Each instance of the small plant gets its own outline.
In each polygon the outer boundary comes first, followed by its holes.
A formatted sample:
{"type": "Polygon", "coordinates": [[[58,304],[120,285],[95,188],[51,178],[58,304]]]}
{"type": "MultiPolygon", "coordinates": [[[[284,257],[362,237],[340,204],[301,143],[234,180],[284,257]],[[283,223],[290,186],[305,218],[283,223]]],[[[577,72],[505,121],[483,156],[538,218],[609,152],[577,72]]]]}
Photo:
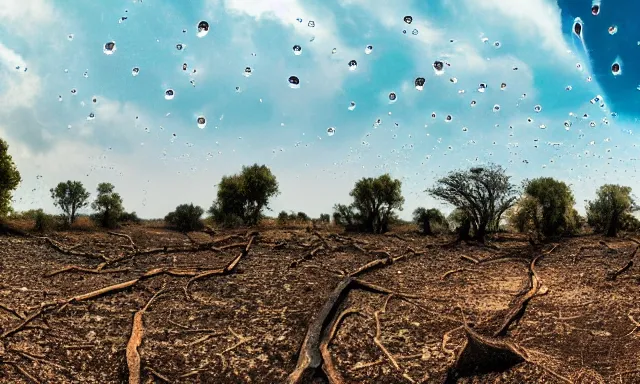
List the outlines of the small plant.
{"type": "Polygon", "coordinates": [[[39,209],[35,211],[34,220],[35,218],[34,230],[41,232],[47,232],[52,230],[55,226],[56,222],[55,218],[51,215],[44,213],[43,209],[39,209]]]}
{"type": "Polygon", "coordinates": [[[204,212],[203,208],[199,206],[195,206],[192,204],[183,204],[176,207],[176,210],[166,215],[165,222],[171,226],[183,232],[193,231],[201,229],[205,226],[200,219],[204,212]]]}

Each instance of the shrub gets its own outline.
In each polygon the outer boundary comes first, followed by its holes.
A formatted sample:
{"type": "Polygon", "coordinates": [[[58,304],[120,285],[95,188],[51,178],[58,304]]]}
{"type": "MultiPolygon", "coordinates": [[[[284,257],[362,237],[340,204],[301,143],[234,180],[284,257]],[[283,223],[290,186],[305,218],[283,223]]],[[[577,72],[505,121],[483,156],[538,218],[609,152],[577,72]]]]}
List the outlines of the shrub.
{"type": "Polygon", "coordinates": [[[177,206],[175,210],[166,215],[165,220],[169,225],[181,231],[186,232],[202,229],[204,225],[200,219],[204,212],[204,210],[199,206],[195,206],[192,204],[184,204],[177,206]]]}
{"type": "Polygon", "coordinates": [[[600,233],[604,233],[608,236],[613,237],[617,236],[617,232],[621,229],[624,217],[637,210],[638,208],[631,194],[632,188],[625,186],[607,184],[599,188],[597,192],[597,198],[593,201],[589,201],[587,205],[587,216],[589,225],[593,227],[595,232],[600,233]]]}
{"type": "Polygon", "coordinates": [[[125,212],[121,213],[118,219],[118,222],[122,223],[133,224],[138,224],[142,221],[141,220],[137,215],[135,211],[133,212],[125,212]]]}
{"type": "Polygon", "coordinates": [[[35,219],[34,226],[34,230],[41,232],[46,232],[50,231],[54,229],[56,225],[56,220],[54,216],[45,213],[42,209],[35,210],[34,221],[35,219]]]}

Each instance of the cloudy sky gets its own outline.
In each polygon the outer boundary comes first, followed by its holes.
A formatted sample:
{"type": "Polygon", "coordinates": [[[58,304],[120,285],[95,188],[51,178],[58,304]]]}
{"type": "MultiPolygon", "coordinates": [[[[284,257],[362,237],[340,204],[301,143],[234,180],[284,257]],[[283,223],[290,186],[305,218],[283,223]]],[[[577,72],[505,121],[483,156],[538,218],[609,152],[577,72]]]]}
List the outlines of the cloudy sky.
{"type": "Polygon", "coordinates": [[[111,181],[124,198],[125,208],[145,217],[162,217],[178,204],[192,202],[207,208],[214,199],[219,178],[252,163],[268,164],[279,178],[281,194],[272,203],[273,210],[304,211],[313,216],[330,211],[334,203],[349,203],[348,193],[357,179],[387,172],[403,181],[406,217],[419,205],[450,209],[429,198],[423,191],[451,169],[492,162],[504,165],[516,182],[529,177],[554,176],[572,184],[579,209],[604,182],[623,183],[640,190],[636,169],[638,150],[637,114],[640,106],[638,58],[640,27],[623,1],[604,1],[595,17],[589,1],[515,0],[435,0],[431,1],[339,0],[196,0],[180,2],[162,0],[91,2],[76,0],[0,0],[0,137],[6,139],[24,180],[15,195],[15,209],[41,208],[55,212],[47,191],[61,180],[80,180],[93,192],[98,182],[111,181]],[[208,33],[197,33],[200,21],[207,21],[208,33]],[[575,21],[581,22],[580,35],[573,34],[575,21]],[[292,87],[288,79],[297,77],[299,87],[292,87]],[[444,71],[433,69],[438,61],[444,71]]]}

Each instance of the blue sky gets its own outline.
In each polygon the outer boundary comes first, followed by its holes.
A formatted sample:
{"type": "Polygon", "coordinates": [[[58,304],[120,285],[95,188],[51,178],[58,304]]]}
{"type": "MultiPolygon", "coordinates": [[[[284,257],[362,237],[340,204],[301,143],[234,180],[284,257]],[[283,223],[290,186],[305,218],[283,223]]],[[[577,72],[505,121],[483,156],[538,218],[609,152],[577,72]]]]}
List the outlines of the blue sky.
{"type": "Polygon", "coordinates": [[[0,21],[0,136],[9,141],[10,150],[24,178],[13,204],[18,209],[42,208],[54,212],[48,190],[61,180],[81,180],[92,192],[100,181],[111,181],[124,198],[125,208],[145,217],[161,217],[181,203],[193,202],[207,208],[214,199],[219,178],[255,162],[269,165],[280,180],[281,195],[272,201],[273,210],[301,210],[313,216],[330,211],[334,203],[349,203],[348,193],[357,179],[387,172],[402,180],[406,202],[403,218],[419,205],[450,209],[429,198],[423,191],[452,169],[490,162],[503,164],[515,181],[538,176],[553,176],[571,183],[580,209],[602,183],[623,183],[640,191],[636,169],[638,150],[637,114],[640,106],[640,85],[638,28],[629,1],[604,1],[597,16],[592,15],[590,1],[512,0],[434,0],[430,2],[369,0],[197,0],[180,2],[155,0],[107,2],[24,0],[17,2],[2,1],[0,21]],[[197,24],[204,19],[210,26],[207,36],[197,37],[197,24]],[[571,34],[576,17],[583,21],[582,38],[571,34]],[[116,50],[109,56],[102,51],[107,42],[115,42],[116,50]],[[437,75],[433,68],[434,61],[444,62],[444,73],[437,75]],[[299,77],[300,88],[289,88],[289,76],[299,77]],[[425,78],[424,90],[416,90],[415,79],[425,78]],[[617,59],[621,73],[614,77],[611,67],[617,59]],[[198,128],[197,117],[206,117],[206,127],[198,128]],[[172,101],[164,98],[168,88],[175,92],[172,101]],[[302,47],[301,55],[294,55],[293,45],[302,47]],[[358,62],[355,71],[348,68],[351,60],[358,62]],[[488,85],[484,92],[477,91],[481,83],[488,85]],[[251,68],[251,76],[244,76],[246,66],[251,68]]]}

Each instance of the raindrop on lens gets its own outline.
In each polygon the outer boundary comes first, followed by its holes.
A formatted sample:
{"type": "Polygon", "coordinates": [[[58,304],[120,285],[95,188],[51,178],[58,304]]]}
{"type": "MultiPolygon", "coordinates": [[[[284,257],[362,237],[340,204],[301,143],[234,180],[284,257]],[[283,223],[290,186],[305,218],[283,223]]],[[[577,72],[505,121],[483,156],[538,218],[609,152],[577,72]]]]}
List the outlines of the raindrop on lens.
{"type": "Polygon", "coordinates": [[[478,88],[478,92],[484,93],[487,87],[488,86],[484,83],[480,83],[478,88]]]}
{"type": "Polygon", "coordinates": [[[140,71],[139,67],[133,67],[132,70],[132,76],[138,76],[138,75],[140,71]]]}
{"type": "Polygon", "coordinates": [[[252,74],[252,69],[249,67],[247,67],[244,69],[243,76],[248,77],[250,77],[252,74]]]}
{"type": "Polygon", "coordinates": [[[501,47],[501,43],[499,41],[495,41],[493,44],[495,48],[499,48],[501,47]]]}
{"type": "Polygon", "coordinates": [[[197,37],[201,38],[207,35],[209,31],[209,23],[206,21],[201,21],[198,23],[197,30],[197,37]]]}
{"type": "Polygon", "coordinates": [[[445,122],[447,122],[447,123],[452,121],[452,117],[451,115],[447,115],[445,118],[445,122]]]}
{"type": "Polygon", "coordinates": [[[116,43],[113,41],[107,42],[109,43],[104,44],[103,50],[104,54],[108,55],[112,55],[116,50],[116,43]]]}
{"type": "Polygon", "coordinates": [[[95,114],[92,112],[91,112],[88,117],[87,120],[93,120],[95,118],[95,114]]]}
{"type": "Polygon", "coordinates": [[[590,127],[595,127],[596,125],[597,124],[593,121],[592,121],[589,123],[590,127]]]}
{"type": "Polygon", "coordinates": [[[67,37],[69,41],[72,41],[74,39],[74,35],[73,34],[69,34],[67,37]]]}
{"type": "Polygon", "coordinates": [[[475,107],[477,105],[477,101],[476,100],[472,100],[470,103],[471,107],[475,107]]]}
{"type": "Polygon", "coordinates": [[[308,27],[315,27],[315,22],[313,21],[309,21],[308,23],[308,27]]]}
{"type": "Polygon", "coordinates": [[[611,67],[612,74],[615,76],[619,75],[621,72],[621,67],[619,63],[618,62],[614,62],[611,67]]]}
{"type": "Polygon", "coordinates": [[[574,21],[573,28],[572,30],[574,34],[581,38],[582,38],[582,30],[583,28],[582,21],[578,16],[574,21]]]}
{"type": "Polygon", "coordinates": [[[571,127],[572,125],[572,123],[568,120],[567,119],[564,123],[565,128],[567,128],[567,129],[571,127]]]}
{"type": "Polygon", "coordinates": [[[493,110],[494,112],[498,112],[500,109],[500,107],[497,103],[495,106],[494,104],[493,110]]]}
{"type": "Polygon", "coordinates": [[[294,89],[299,88],[300,86],[300,81],[298,77],[294,76],[290,76],[288,80],[289,86],[294,89]]]}
{"type": "Polygon", "coordinates": [[[434,111],[431,115],[432,118],[436,118],[436,114],[434,111]]]}
{"type": "Polygon", "coordinates": [[[425,88],[424,87],[426,81],[425,78],[421,77],[419,77],[415,79],[415,88],[420,91],[421,91],[425,88]]]}
{"type": "Polygon", "coordinates": [[[503,90],[507,88],[507,84],[503,82],[502,84],[501,82],[500,89],[503,90]]]}
{"type": "Polygon", "coordinates": [[[354,71],[357,69],[357,64],[356,60],[352,60],[348,62],[349,70],[354,71]]]}
{"type": "Polygon", "coordinates": [[[299,45],[294,45],[292,49],[293,49],[294,55],[301,55],[302,51],[302,47],[299,45]]]}
{"type": "Polygon", "coordinates": [[[436,75],[442,75],[444,72],[444,64],[442,61],[436,60],[438,61],[434,61],[433,66],[434,70],[436,75]]]}
{"type": "Polygon", "coordinates": [[[167,100],[172,100],[174,98],[175,94],[174,90],[170,89],[168,89],[165,92],[165,96],[163,97],[167,100]]]}
{"type": "Polygon", "coordinates": [[[534,107],[534,111],[538,113],[541,111],[542,107],[539,105],[535,105],[534,107]]]}
{"type": "Polygon", "coordinates": [[[71,88],[71,93],[75,95],[77,92],[77,91],[74,87],[72,90],[71,88]]]}
{"type": "Polygon", "coordinates": [[[178,51],[182,51],[184,47],[184,45],[180,43],[178,43],[177,45],[176,43],[176,48],[178,51]]]}
{"type": "Polygon", "coordinates": [[[207,121],[206,123],[206,118],[203,116],[198,116],[197,119],[197,124],[198,128],[203,129],[206,127],[207,121]]]}
{"type": "Polygon", "coordinates": [[[365,54],[367,54],[367,55],[372,53],[373,47],[372,45],[367,45],[365,48],[365,54]]]}
{"type": "Polygon", "coordinates": [[[334,127],[331,127],[327,128],[327,135],[329,136],[333,136],[335,133],[336,129],[334,127]]]}
{"type": "Polygon", "coordinates": [[[391,102],[395,102],[397,98],[397,96],[395,92],[390,92],[388,96],[388,97],[391,102]]]}
{"type": "Polygon", "coordinates": [[[597,16],[600,12],[600,6],[598,4],[594,4],[591,9],[592,15],[597,16]]]}
{"type": "Polygon", "coordinates": [[[412,31],[412,35],[416,35],[420,32],[416,29],[413,29],[412,31]]]}
{"type": "Polygon", "coordinates": [[[412,16],[407,15],[407,16],[404,17],[404,22],[407,24],[411,24],[413,20],[412,16]]]}
{"type": "Polygon", "coordinates": [[[350,111],[353,111],[356,107],[356,103],[353,101],[351,101],[348,107],[349,112],[350,111]]]}
{"type": "Polygon", "coordinates": [[[618,31],[618,27],[614,25],[612,27],[611,25],[608,29],[609,34],[612,35],[616,34],[618,31]]]}
{"type": "Polygon", "coordinates": [[[458,79],[454,77],[452,77],[451,79],[450,77],[450,82],[456,84],[458,81],[458,79]]]}

